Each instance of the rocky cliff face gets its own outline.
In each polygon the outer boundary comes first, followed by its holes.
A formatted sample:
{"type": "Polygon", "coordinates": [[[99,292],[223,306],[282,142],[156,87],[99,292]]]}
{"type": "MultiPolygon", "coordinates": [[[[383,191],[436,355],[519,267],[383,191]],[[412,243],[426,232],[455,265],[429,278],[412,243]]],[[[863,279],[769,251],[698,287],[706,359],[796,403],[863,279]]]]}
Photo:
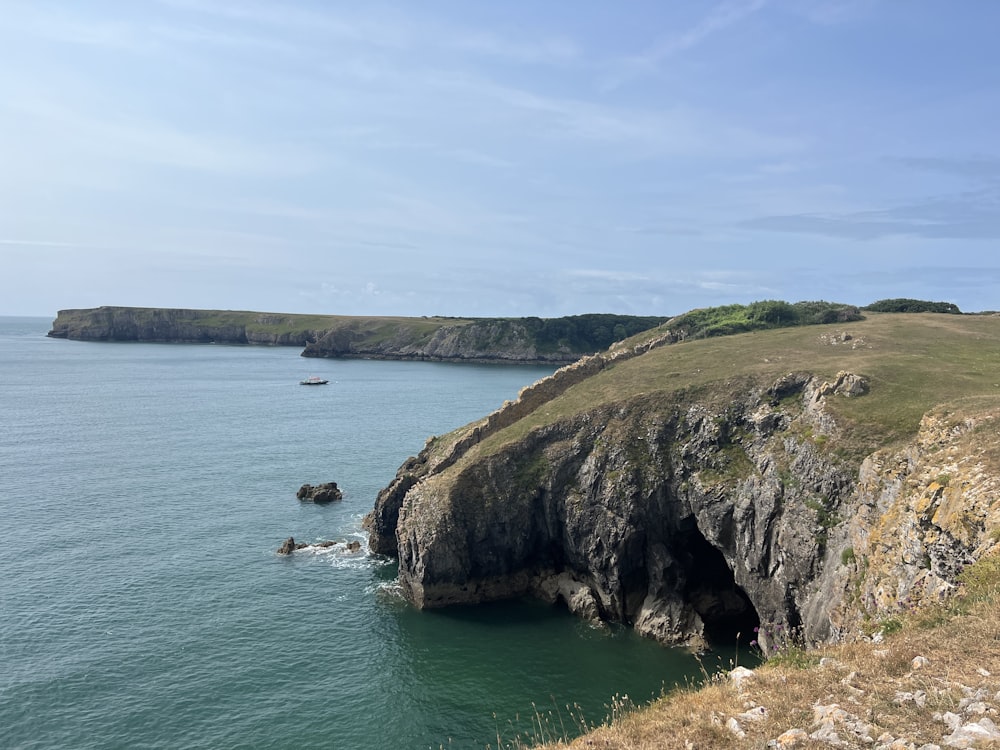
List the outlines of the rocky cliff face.
{"type": "Polygon", "coordinates": [[[638,397],[544,425],[496,450],[479,447],[519,416],[608,363],[608,359],[589,358],[524,392],[519,400],[448,440],[432,438],[418,457],[409,460],[379,497],[367,521],[373,550],[399,557],[399,579],[408,597],[420,608],[528,595],[564,602],[572,611],[591,620],[624,622],[661,642],[699,645],[743,634],[744,643],[758,624],[763,632],[794,632],[811,642],[848,637],[899,605],[915,586],[932,593],[952,585],[960,561],[997,537],[997,475],[983,468],[987,461],[962,462],[957,428],[926,425],[919,444],[898,454],[871,456],[860,469],[838,457],[839,428],[828,406],[831,399],[864,398],[869,386],[865,378],[844,372],[830,383],[800,371],[766,383],[746,377],[719,387],[638,397]],[[968,505],[972,486],[979,501],[968,505]],[[934,444],[931,434],[948,438],[934,444]]]}
{"type": "Polygon", "coordinates": [[[431,333],[418,332],[415,325],[400,324],[388,335],[374,339],[357,326],[344,326],[327,332],[306,346],[303,355],[313,357],[360,357],[376,359],[414,359],[436,361],[470,361],[496,363],[563,363],[575,361],[581,353],[562,349],[542,352],[533,342],[533,337],[524,324],[515,320],[494,319],[441,327],[431,333]]]}
{"type": "Polygon", "coordinates": [[[831,621],[837,633],[849,634],[948,595],[956,588],[956,577],[963,567],[996,550],[1000,543],[1000,413],[994,409],[974,409],[957,414],[940,407],[924,415],[916,441],[902,449],[878,451],[866,459],[859,473],[853,513],[846,529],[846,544],[832,589],[841,593],[836,606],[831,609],[831,621]]]}
{"type": "Polygon", "coordinates": [[[472,321],[445,319],[318,316],[230,311],[119,307],[102,307],[93,309],[60,311],[48,335],[55,338],[91,341],[129,341],[274,345],[303,347],[302,356],[500,363],[564,364],[575,361],[584,353],[561,345],[542,350],[523,320],[485,319],[472,321]]]}
{"type": "Polygon", "coordinates": [[[109,307],[84,310],[64,310],[59,312],[50,332],[49,337],[89,341],[133,341],[156,342],[246,344],[290,346],[303,346],[324,332],[296,326],[294,317],[265,313],[236,313],[181,309],[109,307]]]}

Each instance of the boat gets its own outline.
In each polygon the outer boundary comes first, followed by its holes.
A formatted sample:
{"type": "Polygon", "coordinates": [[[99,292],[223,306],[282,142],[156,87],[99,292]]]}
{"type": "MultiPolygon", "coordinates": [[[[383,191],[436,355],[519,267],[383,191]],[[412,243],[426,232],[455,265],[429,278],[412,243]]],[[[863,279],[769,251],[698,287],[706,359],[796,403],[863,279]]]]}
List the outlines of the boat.
{"type": "Polygon", "coordinates": [[[326,385],[329,381],[321,378],[317,376],[312,376],[304,380],[300,381],[300,385],[326,385]]]}

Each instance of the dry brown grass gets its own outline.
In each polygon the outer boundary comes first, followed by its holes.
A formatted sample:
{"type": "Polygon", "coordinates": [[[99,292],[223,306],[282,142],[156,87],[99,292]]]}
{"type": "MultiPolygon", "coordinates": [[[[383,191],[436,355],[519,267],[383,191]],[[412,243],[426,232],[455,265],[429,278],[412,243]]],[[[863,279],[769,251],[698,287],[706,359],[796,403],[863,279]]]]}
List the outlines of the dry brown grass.
{"type": "MultiPolygon", "coordinates": [[[[725,675],[708,680],[704,686],[678,691],[572,741],[543,745],[551,750],[558,748],[620,750],[651,750],[655,748],[729,748],[743,750],[766,748],[768,743],[794,727],[811,733],[816,725],[814,706],[835,704],[869,727],[870,736],[902,739],[916,747],[929,743],[940,744],[949,730],[934,713],[959,712],[970,691],[986,688],[989,715],[996,721],[1000,702],[1000,557],[991,557],[970,568],[965,593],[949,602],[903,617],[903,628],[880,643],[862,642],[833,646],[809,652],[813,666],[801,668],[802,659],[777,659],[756,670],[740,689],[725,675]],[[746,712],[760,711],[763,706],[766,715],[756,722],[745,718],[746,712]],[[739,738],[726,723],[736,718],[745,736],[739,738]],[[914,665],[916,657],[925,657],[926,664],[914,665]],[[906,696],[920,695],[919,703],[906,696]]],[[[817,739],[794,745],[798,748],[830,748],[830,744],[817,739]]],[[[842,732],[847,747],[871,746],[842,732]]],[[[996,742],[975,747],[1000,747],[996,742]]]]}

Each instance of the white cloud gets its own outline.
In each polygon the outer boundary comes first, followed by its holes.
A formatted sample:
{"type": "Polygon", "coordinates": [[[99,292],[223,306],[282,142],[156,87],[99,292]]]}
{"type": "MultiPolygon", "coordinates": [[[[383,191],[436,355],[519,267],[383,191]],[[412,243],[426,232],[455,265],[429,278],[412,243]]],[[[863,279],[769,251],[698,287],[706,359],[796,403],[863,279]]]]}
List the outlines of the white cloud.
{"type": "Polygon", "coordinates": [[[738,23],[764,7],[768,0],[728,0],[712,7],[709,12],[688,28],[666,34],[658,41],[638,54],[632,55],[611,64],[608,71],[601,79],[602,88],[606,90],[615,89],[636,78],[657,71],[666,60],[698,46],[714,35],[738,23]]]}

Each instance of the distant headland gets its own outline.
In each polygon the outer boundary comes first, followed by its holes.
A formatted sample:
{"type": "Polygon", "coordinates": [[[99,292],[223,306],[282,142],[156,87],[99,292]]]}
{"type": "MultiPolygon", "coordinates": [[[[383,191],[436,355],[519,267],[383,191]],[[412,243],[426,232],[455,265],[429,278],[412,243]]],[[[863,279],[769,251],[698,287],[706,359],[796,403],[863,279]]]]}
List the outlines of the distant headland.
{"type": "Polygon", "coordinates": [[[661,324],[667,317],[590,314],[545,319],[536,317],[508,318],[392,317],[293,314],[243,311],[101,306],[101,308],[60,310],[47,336],[82,341],[115,341],[231,344],[303,347],[302,357],[445,361],[523,364],[565,364],[607,348],[612,343],[661,324]]]}

